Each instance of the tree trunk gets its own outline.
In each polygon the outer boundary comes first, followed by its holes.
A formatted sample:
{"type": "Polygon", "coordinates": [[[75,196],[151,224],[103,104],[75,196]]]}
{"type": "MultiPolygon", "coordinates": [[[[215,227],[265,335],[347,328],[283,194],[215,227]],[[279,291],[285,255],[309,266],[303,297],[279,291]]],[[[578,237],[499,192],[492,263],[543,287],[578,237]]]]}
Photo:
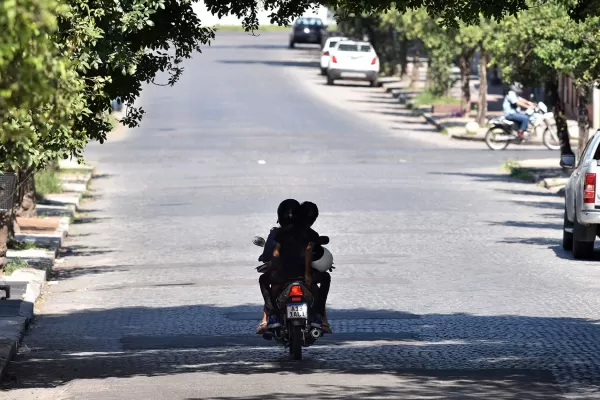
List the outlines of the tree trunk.
{"type": "Polygon", "coordinates": [[[482,48],[479,66],[479,76],[480,80],[479,97],[478,110],[477,121],[480,126],[484,126],[486,122],[487,112],[487,93],[488,89],[487,78],[487,65],[489,61],[487,53],[482,48]]]}
{"type": "Polygon", "coordinates": [[[408,41],[405,34],[402,34],[402,39],[400,45],[400,62],[401,68],[400,75],[402,79],[406,74],[407,72],[407,63],[408,65],[407,55],[408,41]]]}
{"type": "Polygon", "coordinates": [[[586,85],[582,85],[577,88],[578,102],[578,126],[579,132],[578,151],[580,156],[587,143],[589,137],[590,119],[589,121],[588,105],[589,87],[586,85]]]}
{"type": "Polygon", "coordinates": [[[468,115],[470,106],[470,94],[469,63],[470,59],[467,53],[463,53],[460,57],[459,62],[461,85],[461,109],[465,115],[468,115]]]}
{"type": "Polygon", "coordinates": [[[16,217],[34,218],[36,214],[36,195],[34,173],[34,167],[26,168],[19,169],[18,173],[19,195],[16,210],[16,217]]]}
{"type": "Polygon", "coordinates": [[[11,221],[11,211],[1,212],[0,215],[0,270],[3,270],[5,266],[7,261],[6,256],[8,248],[9,234],[10,227],[11,221]]]}
{"type": "Polygon", "coordinates": [[[554,80],[548,82],[547,86],[548,92],[548,96],[553,107],[554,117],[557,131],[557,135],[560,143],[560,155],[574,155],[570,143],[570,139],[566,117],[564,110],[564,105],[558,93],[558,82],[556,77],[554,80]]]}
{"type": "Polygon", "coordinates": [[[418,88],[420,63],[420,50],[419,45],[418,43],[415,50],[415,54],[413,57],[413,64],[411,80],[410,86],[413,90],[418,88]]]}

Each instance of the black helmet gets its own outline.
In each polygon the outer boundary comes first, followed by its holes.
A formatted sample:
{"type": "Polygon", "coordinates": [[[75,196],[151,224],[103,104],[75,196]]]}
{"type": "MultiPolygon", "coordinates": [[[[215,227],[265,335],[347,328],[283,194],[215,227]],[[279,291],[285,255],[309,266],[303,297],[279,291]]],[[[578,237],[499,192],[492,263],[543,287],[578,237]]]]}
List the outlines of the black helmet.
{"type": "Polygon", "coordinates": [[[313,225],[317,218],[318,218],[319,212],[318,208],[316,204],[308,201],[304,201],[300,206],[300,213],[304,223],[306,223],[309,227],[313,225]]]}
{"type": "Polygon", "coordinates": [[[281,202],[279,206],[277,211],[278,219],[278,223],[282,226],[286,226],[291,224],[297,221],[299,212],[300,204],[297,200],[293,199],[288,199],[281,202]]]}

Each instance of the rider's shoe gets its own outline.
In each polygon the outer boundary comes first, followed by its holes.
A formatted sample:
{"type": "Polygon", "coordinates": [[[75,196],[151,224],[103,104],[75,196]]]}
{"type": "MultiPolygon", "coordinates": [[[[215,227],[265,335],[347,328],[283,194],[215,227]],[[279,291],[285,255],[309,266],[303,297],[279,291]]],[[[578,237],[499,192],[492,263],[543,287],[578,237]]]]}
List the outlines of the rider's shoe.
{"type": "Polygon", "coordinates": [[[322,326],[322,318],[321,316],[317,314],[311,323],[311,326],[317,328],[321,328],[322,326]]]}

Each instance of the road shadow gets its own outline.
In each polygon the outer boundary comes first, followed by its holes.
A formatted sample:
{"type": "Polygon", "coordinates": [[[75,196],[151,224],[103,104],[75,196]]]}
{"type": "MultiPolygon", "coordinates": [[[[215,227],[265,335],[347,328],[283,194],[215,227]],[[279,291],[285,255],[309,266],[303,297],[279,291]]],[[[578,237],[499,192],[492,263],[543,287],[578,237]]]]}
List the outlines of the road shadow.
{"type": "MultiPolygon", "coordinates": [[[[468,395],[489,399],[535,399],[559,393],[552,371],[564,377],[580,365],[597,372],[600,347],[591,344],[600,343],[600,326],[597,321],[581,318],[552,318],[511,315],[430,314],[418,315],[392,310],[330,309],[334,329],[339,326],[354,327],[353,333],[344,329],[323,338],[319,345],[306,349],[303,362],[291,362],[285,350],[253,333],[262,307],[252,304],[229,307],[200,304],[168,307],[124,307],[82,310],[64,314],[46,314],[38,317],[35,329],[29,332],[24,341],[29,351],[20,353],[8,371],[16,380],[3,384],[4,391],[19,388],[55,388],[75,380],[92,379],[169,376],[183,373],[200,372],[227,375],[252,375],[261,380],[261,375],[286,373],[298,375],[337,374],[351,380],[353,375],[383,375],[413,383],[405,386],[390,386],[400,395],[422,398],[456,392],[458,399],[468,395]],[[252,313],[256,320],[230,319],[226,315],[252,313]],[[585,337],[586,351],[571,350],[575,341],[585,337]],[[361,315],[367,316],[379,312],[379,319],[365,325],[361,315]],[[450,386],[439,385],[440,378],[450,386]],[[199,321],[212,320],[207,326],[199,321]]],[[[599,389],[595,373],[577,383],[581,388],[599,389]]],[[[341,389],[330,396],[343,396],[341,389]]]]}
{"type": "Polygon", "coordinates": [[[73,225],[77,225],[88,224],[97,222],[102,221],[109,220],[112,218],[106,217],[90,217],[83,215],[84,216],[79,216],[74,219],[72,223],[73,225]]]}
{"type": "Polygon", "coordinates": [[[543,191],[543,192],[527,190],[504,189],[495,189],[495,191],[510,194],[528,196],[533,196],[544,197],[555,198],[559,197],[557,194],[549,191],[543,191]]]}
{"type": "Polygon", "coordinates": [[[226,64],[237,65],[237,64],[244,65],[259,64],[272,66],[277,67],[290,67],[313,68],[319,68],[320,64],[318,60],[310,61],[303,61],[297,60],[293,61],[289,61],[257,60],[219,60],[218,62],[226,64]]]}
{"type": "Polygon", "coordinates": [[[531,221],[503,221],[501,222],[489,222],[489,225],[494,226],[519,227],[525,228],[544,229],[548,229],[559,230],[563,227],[562,223],[535,222],[531,221]]]}
{"type": "Polygon", "coordinates": [[[60,257],[80,257],[89,256],[102,255],[114,252],[114,250],[107,249],[93,248],[88,246],[76,245],[68,245],[60,250],[60,257]]]}
{"type": "Polygon", "coordinates": [[[105,173],[101,174],[97,174],[92,176],[93,181],[94,180],[98,180],[111,178],[117,176],[114,174],[110,174],[105,173]]]}
{"type": "Polygon", "coordinates": [[[60,265],[57,265],[51,274],[51,280],[61,281],[75,278],[86,275],[97,275],[115,272],[123,272],[128,270],[134,265],[117,265],[105,266],[83,267],[72,267],[60,265]]]}

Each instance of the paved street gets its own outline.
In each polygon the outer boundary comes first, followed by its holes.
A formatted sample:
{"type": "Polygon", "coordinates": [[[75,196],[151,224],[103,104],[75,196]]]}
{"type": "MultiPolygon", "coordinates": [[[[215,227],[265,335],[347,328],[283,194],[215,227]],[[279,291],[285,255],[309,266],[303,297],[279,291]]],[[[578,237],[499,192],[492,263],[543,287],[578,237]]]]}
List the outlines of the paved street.
{"type": "Polygon", "coordinates": [[[182,80],[173,88],[147,87],[140,102],[147,112],[141,129],[117,133],[105,145],[90,145],[87,157],[102,175],[92,183],[93,193],[69,243],[70,252],[39,308],[39,315],[25,339],[0,398],[19,400],[42,399],[342,399],[355,398],[424,399],[526,399],[593,398],[600,378],[600,254],[596,262],[577,262],[560,249],[563,200],[531,185],[507,181],[497,172],[503,160],[556,156],[541,147],[510,147],[506,152],[490,152],[483,143],[448,141],[419,120],[406,114],[380,89],[359,84],[329,87],[319,75],[313,53],[304,49],[288,50],[286,33],[262,33],[258,38],[242,33],[221,33],[211,47],[187,63],[182,80]],[[303,362],[290,362],[284,350],[254,334],[262,306],[255,268],[260,250],[251,243],[253,235],[265,235],[275,222],[278,202],[289,197],[316,202],[322,211],[314,229],[329,236],[337,268],[332,275],[329,312],[335,333],[306,351],[303,362]]]}

